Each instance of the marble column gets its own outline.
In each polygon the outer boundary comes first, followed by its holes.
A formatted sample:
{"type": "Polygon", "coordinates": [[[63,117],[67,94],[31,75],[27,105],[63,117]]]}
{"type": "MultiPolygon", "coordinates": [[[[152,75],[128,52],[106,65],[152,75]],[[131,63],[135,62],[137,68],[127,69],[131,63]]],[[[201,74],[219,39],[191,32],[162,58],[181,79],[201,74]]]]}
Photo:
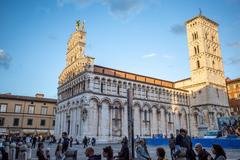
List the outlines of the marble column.
{"type": "Polygon", "coordinates": [[[92,136],[95,137],[97,136],[98,124],[98,116],[97,109],[98,105],[97,107],[97,102],[93,101],[90,102],[89,111],[89,121],[88,125],[89,129],[88,135],[92,137],[92,136]]]}
{"type": "Polygon", "coordinates": [[[133,114],[134,122],[134,135],[138,135],[139,137],[140,133],[140,127],[141,129],[140,125],[140,121],[141,123],[140,118],[140,107],[136,106],[134,108],[134,116],[133,114]]]}
{"type": "Polygon", "coordinates": [[[182,117],[182,128],[187,129],[186,119],[187,117],[185,116],[187,116],[185,112],[183,112],[182,117]]]}
{"type": "Polygon", "coordinates": [[[102,105],[102,110],[101,115],[102,113],[101,119],[102,117],[101,122],[101,134],[103,139],[107,140],[107,139],[109,135],[109,115],[110,117],[109,110],[109,104],[105,102],[103,102],[102,105]]]}
{"type": "Polygon", "coordinates": [[[174,117],[175,119],[174,123],[175,121],[175,129],[177,130],[178,129],[179,131],[180,127],[180,123],[178,122],[180,122],[179,117],[179,112],[176,112],[174,117]]]}
{"type": "Polygon", "coordinates": [[[140,127],[141,125],[141,136],[144,136],[146,132],[145,129],[146,131],[145,127],[144,118],[144,110],[141,110],[140,114],[141,116],[140,127]]]}
{"type": "Polygon", "coordinates": [[[169,112],[167,112],[165,116],[166,116],[165,122],[166,132],[165,132],[168,137],[170,131],[170,127],[168,121],[169,123],[169,112]]]}
{"type": "Polygon", "coordinates": [[[79,106],[78,106],[76,110],[76,122],[77,120],[76,124],[76,128],[77,132],[76,130],[77,134],[76,132],[77,136],[80,136],[81,134],[81,110],[79,106]]]}
{"type": "Polygon", "coordinates": [[[69,112],[70,112],[70,119],[69,117],[70,123],[70,130],[69,135],[72,136],[73,132],[73,127],[74,129],[73,122],[73,112],[72,107],[69,112]]]}
{"type": "Polygon", "coordinates": [[[81,123],[82,127],[82,136],[86,136],[89,135],[89,130],[90,132],[89,127],[90,125],[89,124],[94,120],[90,118],[91,115],[90,110],[88,105],[84,106],[83,105],[82,112],[81,110],[82,114],[81,115],[83,119],[83,111],[83,110],[87,111],[87,116],[84,121],[82,118],[81,122],[83,123],[81,123]]]}
{"type": "Polygon", "coordinates": [[[72,110],[73,114],[72,112],[73,119],[72,117],[73,121],[71,124],[73,129],[72,128],[72,133],[73,137],[76,137],[76,108],[73,108],[73,112],[72,110]]]}
{"type": "Polygon", "coordinates": [[[56,112],[55,118],[56,116],[55,121],[54,132],[55,136],[59,137],[58,136],[57,134],[60,132],[58,130],[59,124],[58,120],[59,122],[58,118],[59,116],[59,112],[56,112]]]}
{"type": "Polygon", "coordinates": [[[113,117],[113,113],[114,115],[116,111],[116,109],[113,109],[113,106],[109,106],[109,135],[112,140],[112,138],[113,132],[112,134],[113,126],[113,119],[112,121],[113,117]]]}
{"type": "Polygon", "coordinates": [[[161,128],[161,132],[164,136],[166,132],[166,124],[165,111],[162,107],[160,110],[161,114],[161,120],[160,124],[161,128]]]}
{"type": "Polygon", "coordinates": [[[151,134],[158,134],[158,129],[157,114],[157,108],[153,107],[152,110],[152,114],[151,129],[151,134]]]}

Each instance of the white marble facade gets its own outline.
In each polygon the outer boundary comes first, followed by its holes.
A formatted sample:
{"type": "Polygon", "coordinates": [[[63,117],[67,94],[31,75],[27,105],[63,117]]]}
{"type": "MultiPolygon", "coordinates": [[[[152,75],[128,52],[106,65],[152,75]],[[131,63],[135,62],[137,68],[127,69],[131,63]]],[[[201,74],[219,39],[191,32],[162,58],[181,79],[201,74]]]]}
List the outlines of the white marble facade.
{"type": "Polygon", "coordinates": [[[168,135],[175,132],[176,129],[184,128],[188,128],[189,118],[188,120],[189,113],[188,96],[186,91],[141,83],[121,79],[104,75],[98,75],[90,71],[84,73],[70,83],[59,88],[59,93],[64,94],[65,88],[73,88],[69,93],[76,93],[76,96],[71,96],[73,97],[59,100],[56,117],[56,125],[55,132],[57,136],[61,136],[62,131],[67,131],[71,137],[82,137],[86,135],[92,137],[96,137],[103,140],[112,140],[127,136],[127,89],[131,87],[134,88],[134,103],[133,107],[134,127],[134,131],[135,135],[146,136],[151,136],[155,134],[159,134],[168,135]],[[86,83],[84,89],[80,87],[82,83],[86,83]]]}

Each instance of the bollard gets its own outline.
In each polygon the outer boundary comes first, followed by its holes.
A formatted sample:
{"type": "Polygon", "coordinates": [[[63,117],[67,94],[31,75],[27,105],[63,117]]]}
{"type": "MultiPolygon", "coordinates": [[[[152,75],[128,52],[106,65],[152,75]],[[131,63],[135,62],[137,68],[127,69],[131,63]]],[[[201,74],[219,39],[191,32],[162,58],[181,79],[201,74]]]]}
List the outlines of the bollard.
{"type": "Polygon", "coordinates": [[[32,156],[32,147],[31,149],[32,145],[33,144],[29,143],[27,145],[27,160],[31,160],[32,156]]]}
{"type": "Polygon", "coordinates": [[[65,153],[65,160],[77,160],[77,150],[72,149],[68,149],[65,153]]]}
{"type": "Polygon", "coordinates": [[[27,160],[27,145],[23,144],[25,145],[21,145],[19,149],[19,151],[18,160],[27,160]]]}
{"type": "Polygon", "coordinates": [[[11,160],[15,160],[16,152],[16,144],[15,143],[11,143],[10,146],[9,154],[8,155],[8,159],[11,160]]]}

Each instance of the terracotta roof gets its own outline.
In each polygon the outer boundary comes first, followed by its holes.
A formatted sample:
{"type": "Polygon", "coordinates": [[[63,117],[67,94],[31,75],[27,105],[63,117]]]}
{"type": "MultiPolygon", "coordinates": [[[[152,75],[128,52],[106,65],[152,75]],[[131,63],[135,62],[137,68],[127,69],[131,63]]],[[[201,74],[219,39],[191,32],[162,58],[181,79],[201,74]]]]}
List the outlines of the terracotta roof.
{"type": "Polygon", "coordinates": [[[57,99],[47,98],[41,98],[26,96],[13,95],[9,94],[0,94],[0,99],[7,99],[20,100],[29,101],[44,102],[53,103],[57,103],[57,99]]]}
{"type": "Polygon", "coordinates": [[[235,78],[237,79],[226,79],[226,83],[228,84],[238,82],[240,82],[240,78],[235,78]]]}
{"type": "Polygon", "coordinates": [[[174,82],[160,79],[155,78],[141,75],[133,73],[122,71],[114,69],[101,66],[95,65],[94,66],[94,73],[101,74],[114,77],[130,80],[139,82],[146,83],[152,85],[162,86],[164,87],[176,89],[177,90],[186,91],[188,90],[185,90],[174,88],[174,82]]]}
{"type": "Polygon", "coordinates": [[[212,20],[202,15],[197,15],[199,16],[196,16],[185,22],[186,24],[196,19],[201,17],[202,18],[218,26],[219,24],[212,20]]]}

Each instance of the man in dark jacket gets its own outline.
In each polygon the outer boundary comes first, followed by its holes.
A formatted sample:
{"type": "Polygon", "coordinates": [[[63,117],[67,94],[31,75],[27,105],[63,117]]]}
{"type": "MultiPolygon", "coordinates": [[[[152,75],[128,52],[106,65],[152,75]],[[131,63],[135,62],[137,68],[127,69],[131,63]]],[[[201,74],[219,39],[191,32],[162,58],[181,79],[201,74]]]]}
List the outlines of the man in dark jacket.
{"type": "Polygon", "coordinates": [[[187,147],[187,154],[186,152],[187,155],[186,156],[187,160],[195,160],[196,155],[192,148],[192,143],[191,138],[188,134],[188,132],[185,128],[184,132],[183,141],[183,145],[186,149],[187,147]]]}
{"type": "Polygon", "coordinates": [[[173,157],[178,158],[182,157],[181,158],[187,157],[186,156],[187,148],[186,148],[184,143],[185,131],[184,129],[180,129],[180,133],[177,135],[176,139],[175,148],[175,152],[173,153],[173,157]]]}
{"type": "Polygon", "coordinates": [[[88,160],[101,160],[101,155],[94,155],[94,151],[92,147],[90,147],[86,149],[85,154],[87,158],[88,156],[88,160]]]}
{"type": "Polygon", "coordinates": [[[195,144],[195,150],[197,154],[196,158],[197,156],[198,158],[198,160],[207,160],[211,158],[212,160],[214,159],[211,157],[210,153],[209,153],[204,149],[203,148],[201,144],[200,143],[196,143],[198,144],[195,144]]]}
{"type": "Polygon", "coordinates": [[[63,132],[62,135],[63,140],[62,143],[63,148],[62,146],[62,151],[64,154],[67,150],[69,145],[69,141],[68,136],[66,132],[63,132]]]}
{"type": "Polygon", "coordinates": [[[117,159],[120,160],[129,160],[129,154],[128,141],[126,137],[124,137],[121,143],[122,143],[122,146],[120,152],[118,154],[117,159]]]}

